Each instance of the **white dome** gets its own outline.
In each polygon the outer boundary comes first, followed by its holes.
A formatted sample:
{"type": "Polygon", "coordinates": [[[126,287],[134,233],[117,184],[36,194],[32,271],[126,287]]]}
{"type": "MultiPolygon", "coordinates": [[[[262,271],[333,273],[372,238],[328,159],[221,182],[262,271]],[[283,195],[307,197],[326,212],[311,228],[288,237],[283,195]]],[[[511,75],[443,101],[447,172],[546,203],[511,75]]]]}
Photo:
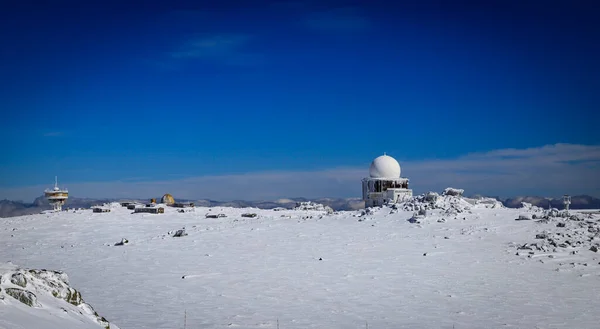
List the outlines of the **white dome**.
{"type": "Polygon", "coordinates": [[[393,179],[400,178],[401,170],[399,163],[392,157],[386,155],[382,155],[373,160],[370,167],[369,172],[371,178],[386,178],[393,179]]]}

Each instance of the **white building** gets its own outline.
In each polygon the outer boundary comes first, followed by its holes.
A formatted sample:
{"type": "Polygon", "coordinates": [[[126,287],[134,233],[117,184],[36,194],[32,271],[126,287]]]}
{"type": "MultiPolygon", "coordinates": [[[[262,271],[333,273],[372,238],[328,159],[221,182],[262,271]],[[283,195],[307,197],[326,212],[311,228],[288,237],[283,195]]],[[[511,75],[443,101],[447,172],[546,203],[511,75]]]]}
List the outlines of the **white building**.
{"type": "Polygon", "coordinates": [[[365,207],[369,207],[380,206],[384,204],[397,202],[403,198],[412,196],[412,190],[408,188],[409,179],[401,177],[401,169],[399,164],[394,158],[385,154],[373,160],[369,170],[369,177],[362,179],[362,192],[365,203],[365,207]]]}
{"type": "Polygon", "coordinates": [[[59,189],[57,182],[57,177],[55,177],[55,185],[53,189],[48,189],[44,190],[46,198],[53,207],[54,211],[61,211],[63,206],[68,198],[68,189],[59,189]]]}

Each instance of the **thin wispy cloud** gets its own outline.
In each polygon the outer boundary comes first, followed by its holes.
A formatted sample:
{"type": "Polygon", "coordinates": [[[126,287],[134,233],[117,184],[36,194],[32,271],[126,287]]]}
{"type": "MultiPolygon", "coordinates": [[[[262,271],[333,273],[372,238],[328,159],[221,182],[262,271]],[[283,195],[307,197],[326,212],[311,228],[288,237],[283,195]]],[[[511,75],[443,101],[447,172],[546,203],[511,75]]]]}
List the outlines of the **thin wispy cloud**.
{"type": "Polygon", "coordinates": [[[371,27],[370,21],[365,16],[361,14],[357,8],[351,7],[346,7],[344,8],[338,8],[322,12],[316,12],[311,14],[305,19],[304,23],[308,28],[319,31],[339,33],[342,32],[357,32],[366,30],[371,27]]]}
{"type": "Polygon", "coordinates": [[[47,132],[42,135],[45,137],[56,137],[64,135],[64,133],[59,131],[56,131],[52,132],[47,132]]]}
{"type": "Polygon", "coordinates": [[[180,70],[183,66],[181,62],[179,61],[168,58],[169,59],[159,59],[161,60],[153,59],[149,59],[143,60],[143,63],[149,66],[153,67],[158,70],[167,72],[172,71],[176,71],[180,70]]]}
{"type": "Polygon", "coordinates": [[[213,35],[194,37],[187,40],[179,47],[175,50],[168,53],[169,58],[174,61],[183,60],[205,60],[230,65],[236,65],[240,66],[253,65],[261,63],[263,58],[262,54],[250,52],[247,47],[253,38],[252,36],[243,34],[215,34],[213,35]]]}
{"type": "MultiPolygon", "coordinates": [[[[415,192],[440,191],[449,186],[465,189],[467,194],[479,194],[505,197],[521,195],[557,196],[564,194],[587,194],[600,197],[600,146],[556,144],[527,149],[505,149],[467,155],[452,159],[401,162],[403,176],[408,177],[415,192]]],[[[295,171],[255,172],[243,174],[194,177],[174,180],[150,181],[127,180],[112,182],[67,184],[73,196],[100,198],[158,197],[168,192],[179,198],[225,200],[243,199],[248,200],[269,200],[284,197],[360,197],[360,180],[368,174],[369,158],[362,168],[335,168],[317,171],[295,171]]],[[[16,188],[0,188],[0,199],[6,198],[30,200],[40,195],[45,186],[16,188]]]]}
{"type": "Polygon", "coordinates": [[[270,7],[276,9],[292,10],[296,10],[305,8],[310,5],[309,4],[308,2],[304,1],[296,1],[290,0],[292,1],[277,1],[270,4],[270,7]]]}
{"type": "Polygon", "coordinates": [[[565,144],[557,144],[525,149],[504,149],[481,153],[470,154],[456,159],[413,162],[408,162],[405,167],[407,171],[413,173],[413,182],[427,188],[441,188],[440,183],[464,187],[478,193],[497,195],[513,195],[517,193],[548,195],[552,196],[567,193],[572,194],[585,193],[593,195],[600,195],[600,187],[597,183],[600,179],[600,146],[596,146],[565,144]]]}
{"type": "Polygon", "coordinates": [[[210,36],[198,37],[187,40],[178,51],[171,52],[170,56],[175,59],[184,58],[197,58],[223,56],[227,56],[241,51],[242,47],[248,43],[251,38],[247,35],[212,35],[210,36]]]}

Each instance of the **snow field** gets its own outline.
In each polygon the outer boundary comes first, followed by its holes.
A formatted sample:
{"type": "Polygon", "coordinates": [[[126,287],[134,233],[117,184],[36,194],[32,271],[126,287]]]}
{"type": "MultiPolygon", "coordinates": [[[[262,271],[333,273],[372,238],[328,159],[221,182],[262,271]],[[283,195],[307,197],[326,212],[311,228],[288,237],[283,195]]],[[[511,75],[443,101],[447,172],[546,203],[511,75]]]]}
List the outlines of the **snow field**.
{"type": "MultiPolygon", "coordinates": [[[[3,220],[0,232],[0,259],[31,268],[61,269],[68,273],[71,283],[99,313],[122,328],[183,328],[184,310],[187,314],[187,328],[276,328],[278,319],[280,328],[364,328],[367,321],[370,328],[408,327],[413,328],[596,328],[599,320],[600,272],[596,253],[582,249],[575,256],[562,251],[551,258],[536,251],[532,257],[516,256],[516,245],[535,241],[535,235],[544,228],[534,221],[514,221],[524,209],[487,209],[483,207],[460,208],[465,212],[431,210],[421,224],[408,223],[414,212],[380,208],[360,216],[360,211],[327,214],[323,211],[196,208],[193,212],[179,213],[168,207],[165,214],[134,214],[123,208],[114,207],[110,213],[79,212],[25,216],[3,220]],[[188,236],[173,238],[168,233],[184,227],[188,236]],[[558,263],[588,263],[557,271],[558,263]],[[207,213],[225,213],[225,218],[205,219],[207,213]],[[114,246],[122,237],[130,240],[125,246],[114,246]],[[257,218],[242,218],[242,213],[258,213],[257,218]]],[[[453,202],[455,208],[465,203],[453,202]]]]}

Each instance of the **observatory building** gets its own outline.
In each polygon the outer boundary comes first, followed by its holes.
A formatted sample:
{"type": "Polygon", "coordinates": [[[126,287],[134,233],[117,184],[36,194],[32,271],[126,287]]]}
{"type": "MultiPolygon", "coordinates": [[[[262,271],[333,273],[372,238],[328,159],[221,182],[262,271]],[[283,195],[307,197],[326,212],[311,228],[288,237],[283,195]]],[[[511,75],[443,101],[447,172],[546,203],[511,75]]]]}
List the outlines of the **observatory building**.
{"type": "Polygon", "coordinates": [[[63,206],[68,198],[68,189],[59,189],[57,182],[57,177],[55,177],[55,185],[53,189],[46,189],[44,192],[46,198],[53,207],[54,211],[61,211],[63,206]]]}
{"type": "Polygon", "coordinates": [[[167,193],[168,194],[163,195],[163,197],[161,199],[161,203],[168,205],[172,205],[176,202],[175,201],[172,195],[167,193]]]}
{"type": "Polygon", "coordinates": [[[412,190],[408,188],[409,178],[401,178],[401,169],[399,164],[394,158],[389,156],[384,153],[384,155],[377,157],[371,164],[369,171],[369,177],[362,179],[362,193],[365,203],[365,207],[369,207],[380,206],[384,204],[396,202],[406,197],[412,196],[412,190]]]}

